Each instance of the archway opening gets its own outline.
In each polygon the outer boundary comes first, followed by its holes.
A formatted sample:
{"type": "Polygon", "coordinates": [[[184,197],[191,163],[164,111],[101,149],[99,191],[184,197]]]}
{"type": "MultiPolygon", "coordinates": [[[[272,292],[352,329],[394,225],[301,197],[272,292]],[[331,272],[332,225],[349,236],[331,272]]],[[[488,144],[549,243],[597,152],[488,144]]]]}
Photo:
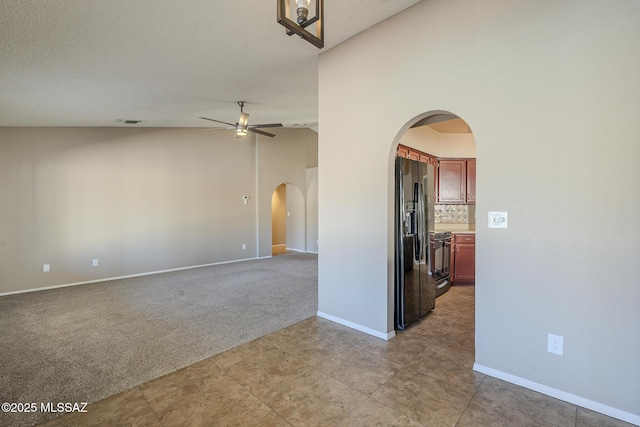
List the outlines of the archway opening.
{"type": "MultiPolygon", "coordinates": [[[[432,111],[415,117],[407,123],[396,139],[391,172],[394,176],[393,227],[393,256],[394,262],[393,299],[394,328],[399,331],[427,317],[438,308],[437,300],[453,286],[468,287],[464,292],[475,294],[475,256],[476,150],[475,139],[468,123],[455,114],[443,111],[432,111]]],[[[443,310],[453,310],[454,304],[440,304],[443,310]]]]}
{"type": "Polygon", "coordinates": [[[271,206],[272,216],[272,255],[274,256],[286,253],[287,240],[286,231],[286,214],[287,210],[286,197],[286,184],[283,183],[275,189],[272,195],[272,202],[271,206]]]}
{"type": "Polygon", "coordinates": [[[300,188],[290,183],[282,183],[276,188],[272,194],[271,212],[272,214],[272,256],[281,255],[291,251],[298,252],[305,252],[306,234],[305,235],[306,220],[306,215],[305,198],[300,188]]]}

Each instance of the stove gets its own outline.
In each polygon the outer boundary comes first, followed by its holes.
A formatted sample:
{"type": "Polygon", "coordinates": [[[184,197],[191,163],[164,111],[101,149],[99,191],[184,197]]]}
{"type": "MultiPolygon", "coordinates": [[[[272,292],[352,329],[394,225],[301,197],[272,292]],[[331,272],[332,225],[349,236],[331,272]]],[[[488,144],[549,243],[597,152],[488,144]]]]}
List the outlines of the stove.
{"type": "Polygon", "coordinates": [[[431,269],[430,274],[436,282],[436,298],[450,289],[450,271],[451,235],[451,231],[435,231],[430,234],[430,265],[431,269]]]}

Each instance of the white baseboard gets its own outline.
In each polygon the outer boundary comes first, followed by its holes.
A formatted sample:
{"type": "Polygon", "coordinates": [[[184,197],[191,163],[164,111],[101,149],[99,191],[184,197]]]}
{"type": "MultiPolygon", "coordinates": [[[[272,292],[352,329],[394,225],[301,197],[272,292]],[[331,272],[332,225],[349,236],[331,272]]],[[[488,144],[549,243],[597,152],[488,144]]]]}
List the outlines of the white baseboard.
{"type": "Polygon", "coordinates": [[[475,363],[472,370],[521,386],[541,393],[594,411],[609,416],[635,425],[640,426],[640,416],[615,408],[569,393],[525,379],[491,368],[475,363]]]}
{"type": "Polygon", "coordinates": [[[297,249],[287,248],[287,251],[291,251],[301,253],[305,253],[316,254],[317,256],[318,252],[316,251],[310,251],[297,249]]]}
{"type": "Polygon", "coordinates": [[[291,248],[287,247],[286,250],[289,251],[301,253],[305,253],[318,254],[318,252],[316,251],[308,251],[300,249],[291,248]]]}
{"type": "MultiPolygon", "coordinates": [[[[185,270],[204,267],[234,263],[258,259],[262,258],[246,258],[235,260],[227,261],[198,265],[161,270],[114,277],[103,278],[92,280],[58,285],[48,286],[8,292],[0,293],[0,296],[4,296],[46,290],[61,288],[80,285],[130,278],[177,271],[185,270]]],[[[272,258],[270,256],[264,258],[272,258]]]]}
{"type": "Polygon", "coordinates": [[[385,340],[389,340],[395,336],[395,331],[392,331],[386,334],[372,329],[337,317],[320,311],[318,311],[317,316],[331,321],[348,327],[385,340]]]}

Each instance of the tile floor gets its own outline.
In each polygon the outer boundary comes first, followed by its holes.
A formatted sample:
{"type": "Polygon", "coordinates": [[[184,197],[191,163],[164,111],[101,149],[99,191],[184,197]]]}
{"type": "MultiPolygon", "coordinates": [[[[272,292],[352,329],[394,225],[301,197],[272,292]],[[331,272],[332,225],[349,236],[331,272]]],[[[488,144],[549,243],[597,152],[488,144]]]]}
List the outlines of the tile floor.
{"type": "Polygon", "coordinates": [[[384,341],[317,317],[311,318],[178,371],[90,405],[87,413],[67,415],[47,422],[46,426],[340,426],[598,426],[631,426],[625,423],[472,371],[474,356],[474,286],[456,286],[438,299],[436,309],[424,319],[389,341],[384,341]]]}

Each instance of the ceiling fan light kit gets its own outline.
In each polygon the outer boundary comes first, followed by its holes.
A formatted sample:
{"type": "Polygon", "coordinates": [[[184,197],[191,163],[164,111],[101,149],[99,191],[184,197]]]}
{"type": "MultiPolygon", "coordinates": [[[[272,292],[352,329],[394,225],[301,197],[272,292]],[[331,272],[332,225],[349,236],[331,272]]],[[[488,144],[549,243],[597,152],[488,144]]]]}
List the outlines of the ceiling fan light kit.
{"type": "Polygon", "coordinates": [[[302,38],[320,49],[324,47],[324,41],[323,0],[315,0],[316,11],[316,15],[308,20],[308,17],[310,0],[296,0],[297,7],[296,12],[297,17],[296,21],[291,20],[292,12],[290,0],[277,0],[277,22],[287,28],[287,35],[291,35],[296,34],[302,38]],[[308,31],[306,28],[315,23],[316,33],[315,35],[308,31]]]}
{"type": "Polygon", "coordinates": [[[277,135],[274,134],[257,129],[257,128],[272,127],[283,127],[282,123],[259,124],[253,125],[249,125],[248,121],[249,117],[249,114],[244,112],[243,109],[246,103],[245,101],[238,101],[238,105],[240,106],[240,115],[238,120],[235,124],[218,120],[205,117],[198,117],[201,119],[223,124],[230,126],[235,128],[236,137],[239,138],[245,136],[250,132],[270,137],[274,137],[277,135]]]}
{"type": "Polygon", "coordinates": [[[248,135],[248,122],[249,114],[243,112],[244,104],[245,106],[245,101],[239,101],[238,104],[241,110],[240,116],[236,125],[236,137],[242,137],[248,135]]]}
{"type": "Polygon", "coordinates": [[[248,130],[247,126],[244,126],[239,123],[238,123],[236,127],[236,138],[245,136],[248,134],[248,130]]]}

